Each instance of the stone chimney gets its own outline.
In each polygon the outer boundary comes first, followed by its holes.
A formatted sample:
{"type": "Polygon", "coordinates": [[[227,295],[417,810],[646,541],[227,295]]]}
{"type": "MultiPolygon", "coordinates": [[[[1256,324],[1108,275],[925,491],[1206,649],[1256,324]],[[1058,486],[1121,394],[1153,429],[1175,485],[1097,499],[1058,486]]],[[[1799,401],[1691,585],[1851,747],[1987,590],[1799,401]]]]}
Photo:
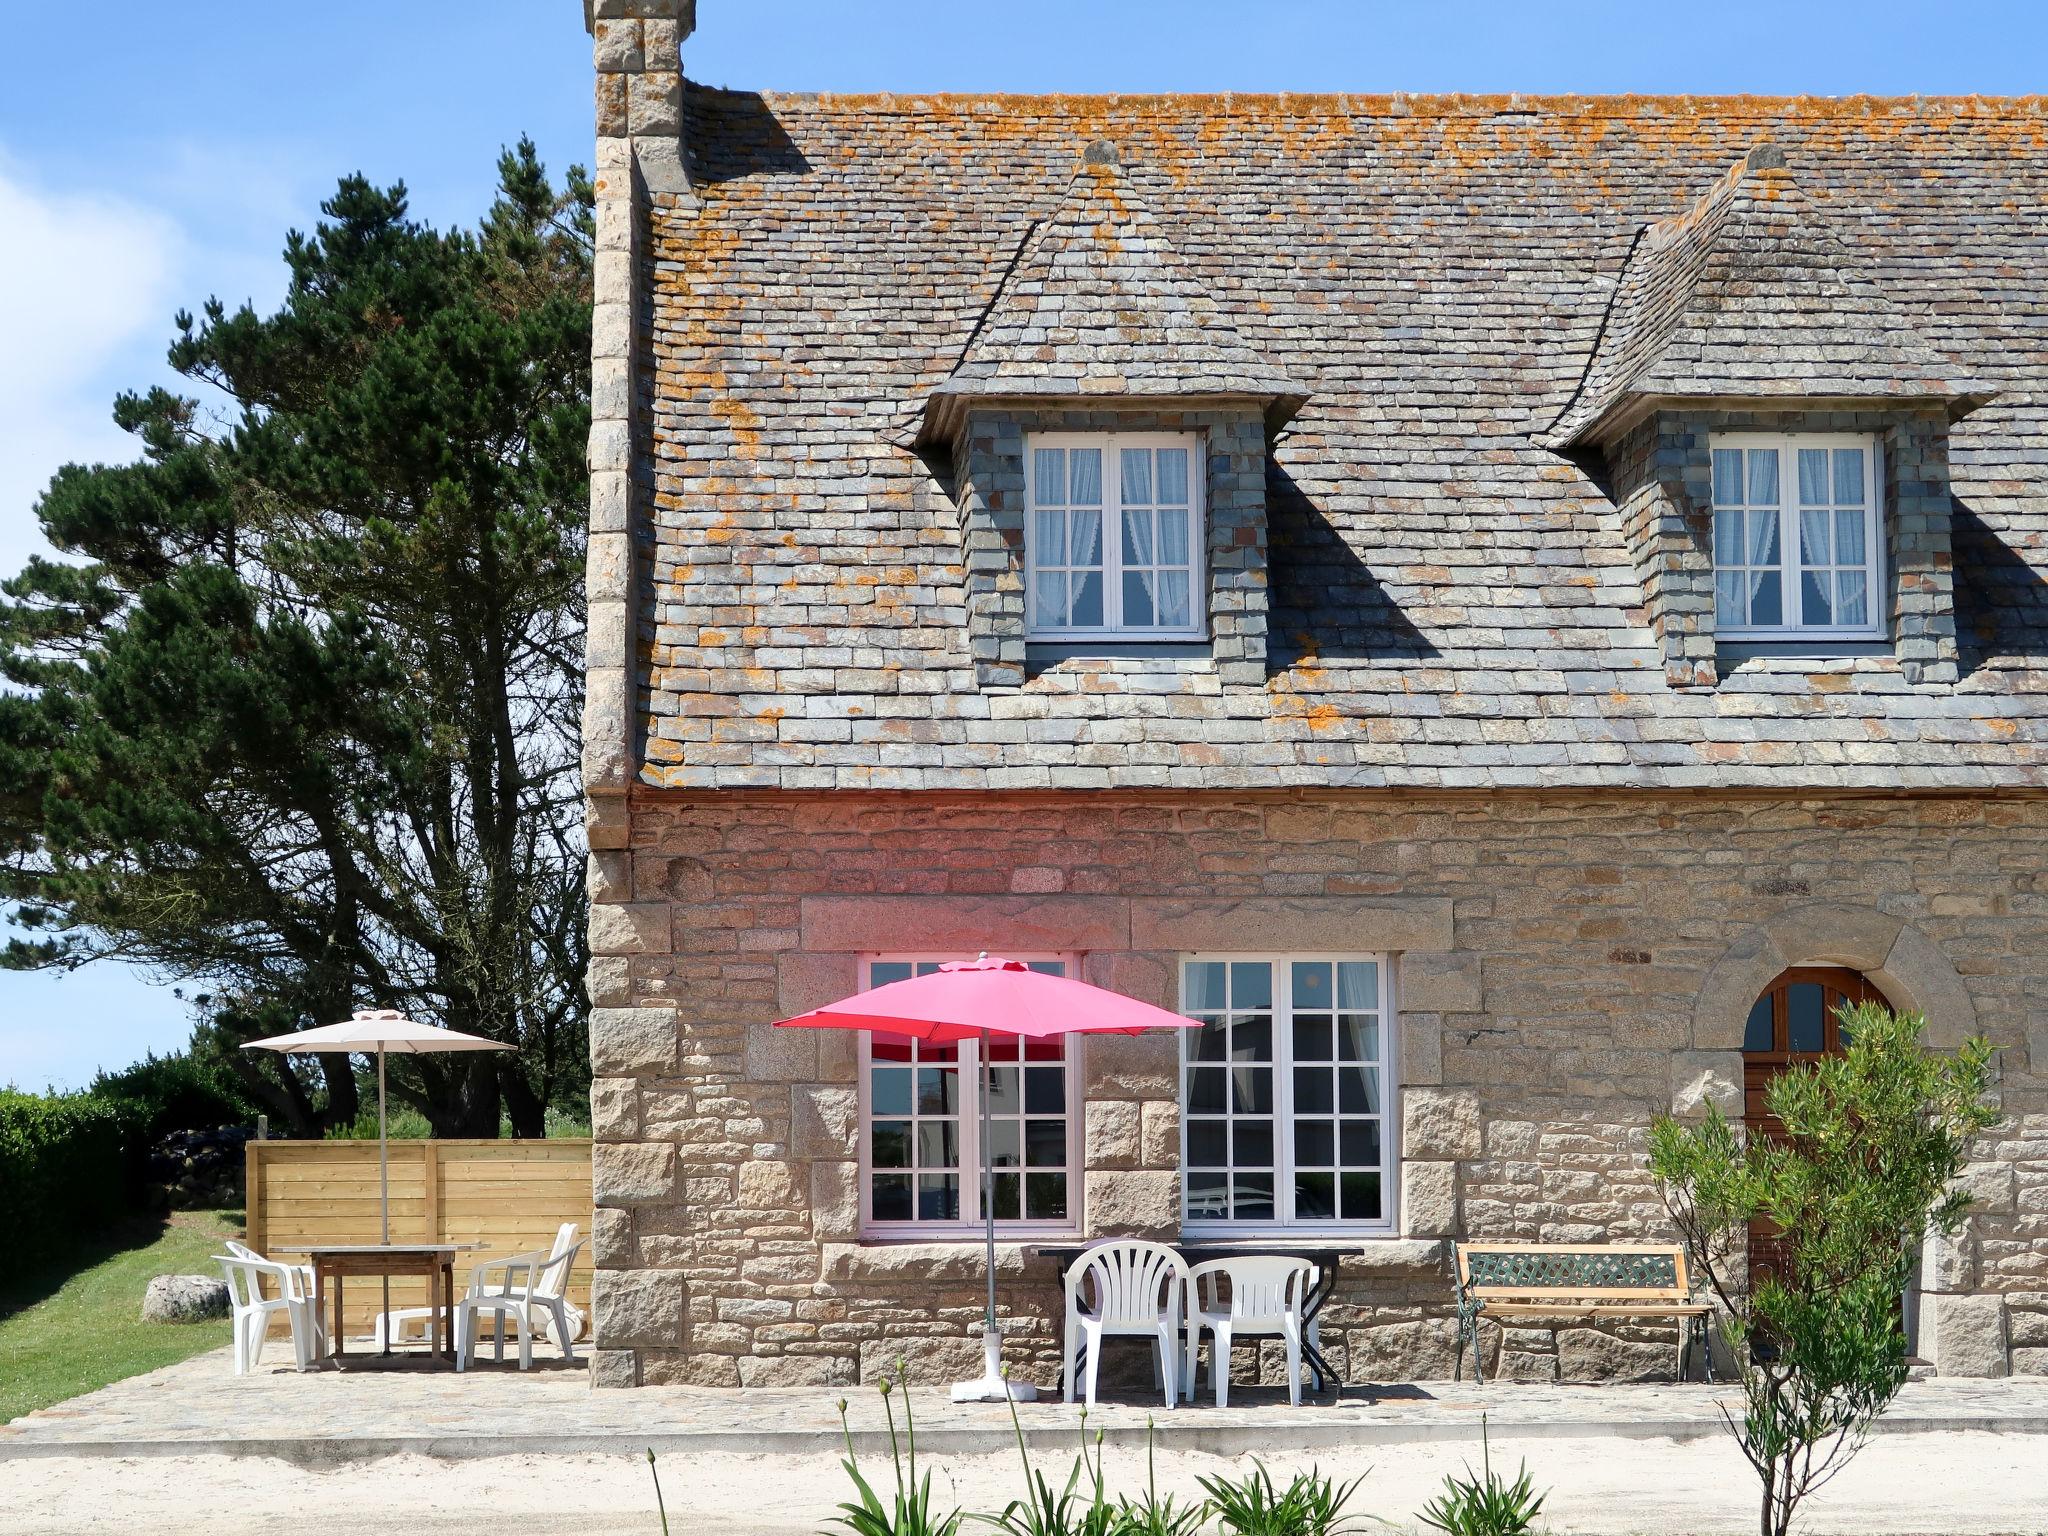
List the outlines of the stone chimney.
{"type": "Polygon", "coordinates": [[[681,42],[695,29],[695,0],[582,0],[595,64],[595,182],[597,246],[594,281],[590,518],[586,586],[588,605],[583,753],[593,903],[609,900],[609,886],[627,836],[627,793],[636,774],[639,735],[634,718],[635,613],[634,518],[648,503],[646,410],[636,388],[648,343],[643,284],[655,205],[687,203],[691,196],[682,138],[681,42]]]}

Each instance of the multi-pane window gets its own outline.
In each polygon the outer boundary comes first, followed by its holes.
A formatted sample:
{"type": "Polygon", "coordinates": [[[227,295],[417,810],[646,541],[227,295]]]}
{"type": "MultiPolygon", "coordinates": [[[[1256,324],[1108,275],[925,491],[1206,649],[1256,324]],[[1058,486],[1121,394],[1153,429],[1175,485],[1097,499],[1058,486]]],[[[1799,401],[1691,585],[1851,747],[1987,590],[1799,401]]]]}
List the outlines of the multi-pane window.
{"type": "Polygon", "coordinates": [[[1847,638],[1876,638],[1882,631],[1876,444],[1865,436],[1770,436],[1718,435],[1711,446],[1717,633],[1724,636],[1764,638],[1821,633],[1847,638]]]}
{"type": "MultiPolygon", "coordinates": [[[[879,1031],[862,1036],[861,1065],[865,1226],[877,1232],[946,1234],[982,1224],[981,1056],[979,1040],[938,1045],[879,1031]]],[[[1058,1231],[1072,1228],[1079,1213],[1073,1081],[1064,1039],[1022,1041],[993,1035],[989,1042],[990,1113],[987,1146],[996,1219],[1013,1227],[1058,1231]]],[[[872,987],[935,971],[949,957],[876,957],[866,965],[865,986],[872,987]]],[[[1033,970],[1064,975],[1064,959],[1027,959],[1033,970]]]]}
{"type": "Polygon", "coordinates": [[[1182,1010],[1203,1025],[1183,1036],[1183,1178],[1185,1223],[1208,1231],[1284,1227],[1349,1229],[1390,1225],[1393,1164],[1387,1100],[1391,1059],[1385,965],[1380,957],[1191,957],[1182,967],[1182,1010]]]}
{"type": "Polygon", "coordinates": [[[1201,636],[1204,625],[1201,579],[1203,537],[1199,440],[1190,434],[1035,434],[1027,451],[1028,505],[1026,547],[1028,634],[1035,639],[1137,638],[1183,639],[1201,636]]]}

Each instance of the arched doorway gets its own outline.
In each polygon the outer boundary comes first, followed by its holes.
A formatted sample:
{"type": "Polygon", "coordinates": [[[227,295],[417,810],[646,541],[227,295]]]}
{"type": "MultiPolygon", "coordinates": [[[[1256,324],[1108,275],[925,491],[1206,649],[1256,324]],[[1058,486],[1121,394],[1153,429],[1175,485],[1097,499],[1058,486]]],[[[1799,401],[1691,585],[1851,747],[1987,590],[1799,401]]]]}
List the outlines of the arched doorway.
{"type": "MultiPolygon", "coordinates": [[[[1885,1003],[1884,995],[1858,972],[1837,967],[1801,966],[1783,971],[1754,1001],[1746,1024],[1743,1043],[1745,1126],[1752,1137],[1776,1138],[1783,1127],[1767,1108],[1766,1091],[1771,1081],[1790,1068],[1842,1053],[1847,1045],[1837,1014],[1842,1006],[1866,1001],[1885,1003]]],[[[1749,1236],[1749,1261],[1753,1277],[1779,1267],[1784,1245],[1776,1226],[1766,1220],[1752,1221],[1749,1236]]]]}

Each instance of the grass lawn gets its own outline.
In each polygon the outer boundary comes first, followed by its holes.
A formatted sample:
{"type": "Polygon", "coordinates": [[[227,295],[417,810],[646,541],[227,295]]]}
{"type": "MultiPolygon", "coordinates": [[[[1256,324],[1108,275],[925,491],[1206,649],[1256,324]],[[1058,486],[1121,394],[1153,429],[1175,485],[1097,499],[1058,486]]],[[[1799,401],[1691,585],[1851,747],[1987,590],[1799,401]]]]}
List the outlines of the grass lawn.
{"type": "Polygon", "coordinates": [[[162,1273],[219,1273],[208,1260],[219,1251],[222,1238],[240,1234],[242,1212],[187,1212],[137,1219],[130,1225],[102,1236],[65,1262],[0,1287],[0,1422],[113,1382],[167,1365],[229,1342],[229,1325],[225,1319],[186,1325],[151,1324],[140,1321],[141,1301],[148,1279],[162,1273]]]}

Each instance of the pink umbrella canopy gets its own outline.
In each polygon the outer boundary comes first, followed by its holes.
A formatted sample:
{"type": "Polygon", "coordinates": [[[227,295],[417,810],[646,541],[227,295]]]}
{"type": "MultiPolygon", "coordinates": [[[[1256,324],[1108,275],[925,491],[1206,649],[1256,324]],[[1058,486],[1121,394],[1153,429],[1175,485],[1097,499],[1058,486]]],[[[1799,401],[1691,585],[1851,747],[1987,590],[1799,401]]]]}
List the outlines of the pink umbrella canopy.
{"type": "Polygon", "coordinates": [[[984,1033],[1038,1039],[1082,1032],[1136,1034],[1159,1028],[1199,1028],[1195,1020],[1087,983],[1033,970],[1017,960],[983,955],[980,959],[946,963],[933,972],[894,982],[779,1022],[777,1027],[854,1029],[901,1034],[937,1044],[976,1038],[984,1033]]]}

